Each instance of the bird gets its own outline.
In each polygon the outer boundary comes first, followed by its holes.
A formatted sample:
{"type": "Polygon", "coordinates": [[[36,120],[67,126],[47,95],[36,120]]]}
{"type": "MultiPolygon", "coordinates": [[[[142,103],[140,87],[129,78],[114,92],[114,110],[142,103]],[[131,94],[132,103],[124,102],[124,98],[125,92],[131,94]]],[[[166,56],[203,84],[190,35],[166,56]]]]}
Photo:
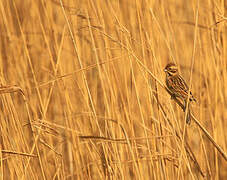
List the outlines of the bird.
{"type": "MultiPolygon", "coordinates": [[[[165,68],[164,71],[166,74],[166,85],[169,90],[171,93],[172,97],[177,97],[184,101],[184,110],[185,112],[186,108],[188,96],[189,94],[189,101],[195,101],[196,103],[196,99],[193,96],[190,90],[190,93],[189,90],[188,86],[185,81],[179,73],[177,66],[173,63],[168,63],[165,68]]],[[[187,124],[190,124],[191,118],[189,117],[191,117],[189,105],[190,103],[188,105],[188,112],[186,120],[187,124]]]]}

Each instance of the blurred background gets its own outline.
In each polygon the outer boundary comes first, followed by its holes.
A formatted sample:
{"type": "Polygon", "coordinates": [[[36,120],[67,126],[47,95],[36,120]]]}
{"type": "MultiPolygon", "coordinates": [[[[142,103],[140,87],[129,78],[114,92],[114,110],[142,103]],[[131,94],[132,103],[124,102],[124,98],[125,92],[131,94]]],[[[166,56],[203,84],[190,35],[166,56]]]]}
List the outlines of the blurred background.
{"type": "Polygon", "coordinates": [[[218,144],[226,151],[227,103],[227,35],[226,19],[227,1],[219,0],[193,1],[117,0],[108,1],[78,0],[42,0],[38,1],[20,0],[0,1],[0,82],[2,87],[10,87],[16,85],[23,91],[2,93],[0,100],[1,135],[0,142],[0,179],[168,179],[227,179],[226,163],[224,159],[194,123],[186,127],[184,114],[182,110],[171,98],[164,88],[165,80],[164,68],[168,62],[175,62],[178,66],[180,72],[191,88],[198,102],[192,104],[193,115],[207,130],[218,144]]]}

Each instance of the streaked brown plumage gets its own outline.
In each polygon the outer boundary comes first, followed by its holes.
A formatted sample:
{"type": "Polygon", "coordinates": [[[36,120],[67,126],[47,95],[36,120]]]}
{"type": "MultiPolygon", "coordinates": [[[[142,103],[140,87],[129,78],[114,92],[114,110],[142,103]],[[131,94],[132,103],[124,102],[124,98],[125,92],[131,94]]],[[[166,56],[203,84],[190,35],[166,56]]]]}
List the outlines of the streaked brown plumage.
{"type": "MultiPolygon", "coordinates": [[[[166,74],[166,84],[168,88],[172,94],[172,96],[178,97],[184,101],[184,106],[186,109],[186,104],[188,96],[188,93],[190,93],[189,98],[190,101],[196,101],[191,92],[189,92],[189,89],[186,83],[182,77],[179,74],[177,67],[174,63],[170,63],[168,64],[167,64],[164,70],[166,74]]],[[[190,108],[187,119],[187,123],[189,124],[190,122],[190,108]]]]}

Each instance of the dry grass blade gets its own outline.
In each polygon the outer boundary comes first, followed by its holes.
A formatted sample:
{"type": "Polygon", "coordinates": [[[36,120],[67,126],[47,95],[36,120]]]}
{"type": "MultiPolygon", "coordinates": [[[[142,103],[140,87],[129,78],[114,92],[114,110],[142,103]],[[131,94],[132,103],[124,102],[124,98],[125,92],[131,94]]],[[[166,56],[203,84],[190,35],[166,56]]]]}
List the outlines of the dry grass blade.
{"type": "Polygon", "coordinates": [[[13,151],[7,150],[1,150],[2,153],[11,154],[24,156],[35,157],[37,157],[37,155],[30,154],[26,153],[13,151]]]}
{"type": "Polygon", "coordinates": [[[180,1],[166,0],[159,4],[154,0],[144,1],[134,0],[117,1],[67,0],[32,1],[15,0],[13,1],[0,1],[0,12],[1,16],[0,27],[0,122],[0,179],[98,179],[227,179],[226,147],[227,109],[226,99],[227,95],[227,52],[226,16],[224,12],[227,2],[214,0],[204,3],[200,1],[180,1]],[[188,110],[179,97],[173,97],[165,85],[165,75],[164,68],[170,61],[174,62],[198,102],[190,104],[192,115],[192,122],[190,126],[184,121],[188,110]]]}
{"type": "Polygon", "coordinates": [[[17,92],[19,91],[24,97],[24,92],[23,91],[19,86],[15,85],[10,85],[8,86],[0,86],[0,94],[8,93],[17,92]]]}
{"type": "Polygon", "coordinates": [[[192,113],[192,117],[194,121],[206,136],[213,145],[218,151],[225,160],[226,161],[227,161],[227,157],[226,153],[215,141],[209,133],[201,124],[194,116],[192,113]]]}

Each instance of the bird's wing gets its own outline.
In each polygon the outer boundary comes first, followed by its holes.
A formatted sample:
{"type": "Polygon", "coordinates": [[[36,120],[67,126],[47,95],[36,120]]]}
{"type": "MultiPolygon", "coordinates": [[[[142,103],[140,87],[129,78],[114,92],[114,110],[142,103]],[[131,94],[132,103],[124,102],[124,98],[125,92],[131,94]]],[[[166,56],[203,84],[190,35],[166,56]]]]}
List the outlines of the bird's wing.
{"type": "Polygon", "coordinates": [[[175,76],[174,75],[171,79],[171,86],[176,93],[180,96],[187,97],[188,93],[188,87],[186,83],[183,78],[179,75],[175,76]]]}

